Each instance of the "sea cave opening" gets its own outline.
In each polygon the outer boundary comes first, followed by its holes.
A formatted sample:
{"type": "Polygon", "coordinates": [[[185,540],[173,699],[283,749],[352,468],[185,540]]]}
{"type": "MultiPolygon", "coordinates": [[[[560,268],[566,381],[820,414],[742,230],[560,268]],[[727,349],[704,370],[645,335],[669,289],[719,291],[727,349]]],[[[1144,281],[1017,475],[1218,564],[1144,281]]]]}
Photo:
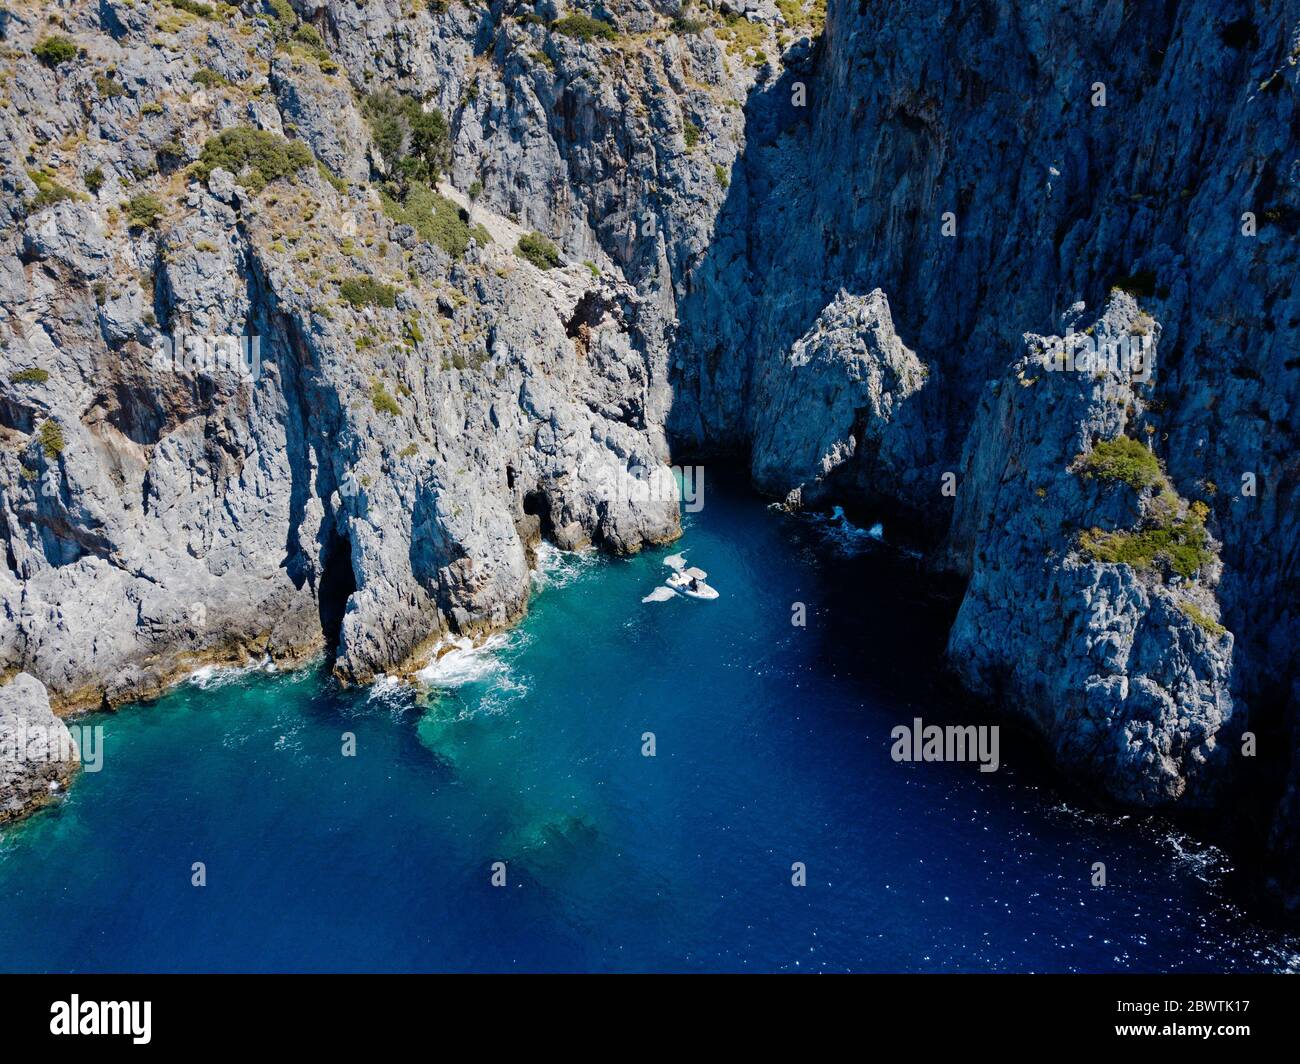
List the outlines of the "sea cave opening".
{"type": "Polygon", "coordinates": [[[352,563],[350,538],[345,534],[332,534],[324,552],[323,565],[318,587],[318,608],[327,661],[332,664],[337,656],[343,620],[350,596],[358,589],[352,563]]]}

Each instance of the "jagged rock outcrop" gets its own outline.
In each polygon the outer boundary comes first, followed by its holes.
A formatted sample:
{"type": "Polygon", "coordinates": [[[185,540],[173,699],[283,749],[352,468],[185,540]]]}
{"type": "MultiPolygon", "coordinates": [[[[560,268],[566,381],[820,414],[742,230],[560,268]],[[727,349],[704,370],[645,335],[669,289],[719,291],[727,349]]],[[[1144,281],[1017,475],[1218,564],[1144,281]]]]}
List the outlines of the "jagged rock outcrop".
{"type": "Polygon", "coordinates": [[[860,298],[841,292],[760,386],[760,415],[753,447],[752,471],[756,486],[784,499],[793,507],[825,504],[838,493],[866,494],[889,484],[893,498],[903,494],[903,483],[918,466],[917,449],[924,431],[908,402],[924,385],[928,370],[895,333],[886,295],[878,289],[860,298]]]}
{"type": "Polygon", "coordinates": [[[1102,316],[1075,335],[1081,308],[1073,308],[1061,330],[1088,343],[1077,363],[1052,353],[1044,336],[1026,336],[1029,353],[984,391],[959,472],[950,550],[970,580],[949,639],[949,657],[968,688],[1028,718],[1047,739],[1061,765],[1079,777],[1100,783],[1114,800],[1133,805],[1209,805],[1223,780],[1235,721],[1231,684],[1233,638],[1220,626],[1213,591],[1221,570],[1208,535],[1174,492],[1141,442],[1153,420],[1148,404],[1156,390],[1150,367],[1159,365],[1159,327],[1128,294],[1116,293],[1102,316]],[[1129,348],[1140,354],[1137,380],[1129,363],[1129,348]],[[1130,564],[1105,560],[1122,552],[1130,564]],[[1106,464],[1089,459],[1114,453],[1106,464]]]}
{"type": "Polygon", "coordinates": [[[22,816],[45,804],[69,782],[78,765],[78,751],[65,724],[52,713],[44,685],[30,674],[20,673],[0,687],[0,823],[22,816]]]}

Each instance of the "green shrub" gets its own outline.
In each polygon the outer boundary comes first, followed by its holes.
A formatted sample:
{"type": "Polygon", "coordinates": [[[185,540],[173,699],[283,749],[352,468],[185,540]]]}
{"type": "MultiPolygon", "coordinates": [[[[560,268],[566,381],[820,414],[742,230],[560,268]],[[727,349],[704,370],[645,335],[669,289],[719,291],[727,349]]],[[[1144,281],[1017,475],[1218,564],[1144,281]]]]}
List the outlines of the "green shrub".
{"type": "Polygon", "coordinates": [[[606,40],[614,40],[618,37],[615,28],[608,23],[585,13],[578,12],[562,17],[552,24],[551,29],[555,32],[587,42],[597,39],[606,40]]]}
{"type": "Polygon", "coordinates": [[[540,269],[546,270],[562,265],[560,253],[553,243],[540,233],[530,232],[520,237],[514,252],[540,269]]]}
{"type": "Polygon", "coordinates": [[[707,28],[707,23],[699,19],[683,16],[679,16],[672,19],[671,28],[675,33],[694,35],[702,34],[707,28]]]}
{"type": "Polygon", "coordinates": [[[325,45],[318,31],[313,25],[302,23],[297,26],[292,35],[292,39],[312,50],[326,52],[325,45]]]}
{"type": "Polygon", "coordinates": [[[1226,627],[1192,603],[1185,601],[1178,601],[1179,608],[1196,624],[1215,638],[1220,638],[1227,633],[1226,627]]]}
{"type": "Polygon", "coordinates": [[[194,170],[201,179],[206,180],[214,168],[223,168],[236,175],[242,185],[255,194],[272,181],[292,174],[316,161],[307,146],[299,141],[290,141],[272,132],[245,127],[234,127],[207,140],[194,170]]]}
{"type": "Polygon", "coordinates": [[[317,29],[309,23],[299,23],[288,38],[289,46],[287,50],[300,50],[305,52],[317,61],[325,73],[335,73],[338,68],[317,29]]]}
{"type": "Polygon", "coordinates": [[[370,305],[391,308],[395,306],[397,289],[367,276],[359,275],[342,281],[339,291],[340,297],[354,307],[360,307],[370,305]]]}
{"type": "Polygon", "coordinates": [[[33,55],[41,62],[49,67],[54,68],[75,58],[78,53],[77,47],[68,37],[56,34],[40,39],[33,49],[33,55]]]}
{"type": "Polygon", "coordinates": [[[684,123],[683,130],[684,141],[688,150],[693,150],[699,142],[701,135],[701,128],[689,120],[684,123]]]}
{"type": "Polygon", "coordinates": [[[415,228],[421,239],[438,245],[454,258],[462,257],[472,237],[480,245],[490,244],[490,236],[482,225],[470,226],[468,214],[459,205],[435,192],[422,182],[413,182],[402,202],[381,191],[381,204],[386,215],[399,224],[410,224],[415,228]]]}
{"type": "Polygon", "coordinates": [[[202,68],[191,75],[191,82],[207,89],[230,87],[230,82],[226,77],[209,68],[202,68]]]}
{"type": "Polygon", "coordinates": [[[55,204],[61,201],[75,198],[74,193],[57,182],[46,170],[31,168],[27,170],[29,177],[37,187],[37,194],[28,207],[29,212],[34,212],[55,204]]]}
{"type": "Polygon", "coordinates": [[[283,23],[294,24],[297,20],[297,15],[289,0],[265,0],[265,7],[275,19],[283,23]]]}
{"type": "Polygon", "coordinates": [[[1185,518],[1172,520],[1156,527],[1132,531],[1105,532],[1095,528],[1081,533],[1079,545],[1082,552],[1093,561],[1126,564],[1138,570],[1148,570],[1157,566],[1165,567],[1188,579],[1214,559],[1208,547],[1208,537],[1202,522],[1194,513],[1185,518]]]}
{"type": "Polygon", "coordinates": [[[87,189],[93,194],[97,193],[104,184],[105,179],[101,168],[97,166],[85,174],[83,179],[87,189]]]}
{"type": "Polygon", "coordinates": [[[169,0],[171,6],[190,14],[203,18],[211,18],[215,13],[215,8],[211,5],[195,0],[169,0]]]}
{"type": "Polygon", "coordinates": [[[726,169],[721,163],[715,164],[715,177],[719,184],[723,189],[727,189],[730,183],[730,179],[726,169]]]}
{"type": "Polygon", "coordinates": [[[402,186],[415,182],[434,184],[450,163],[450,132],[445,116],[438,109],[425,112],[418,101],[388,89],[366,95],[362,103],[362,111],[370,128],[375,145],[394,179],[402,186]]]}
{"type": "Polygon", "coordinates": [[[1163,480],[1158,460],[1141,442],[1125,436],[1121,436],[1111,440],[1099,441],[1082,460],[1080,470],[1086,476],[1094,476],[1109,480],[1121,480],[1138,492],[1163,480]]]}
{"type": "Polygon", "coordinates": [[[163,213],[163,205],[156,196],[151,193],[142,193],[131,198],[126,205],[126,211],[129,227],[134,228],[155,228],[159,219],[163,213]]]}
{"type": "Polygon", "coordinates": [[[788,27],[792,28],[806,23],[808,20],[803,10],[801,0],[776,0],[777,6],[783,17],[788,27]]]}
{"type": "Polygon", "coordinates": [[[732,56],[743,57],[750,48],[757,50],[766,41],[766,29],[762,24],[748,21],[741,13],[723,14],[723,24],[717,31],[719,37],[727,42],[727,50],[732,56]]]}
{"type": "Polygon", "coordinates": [[[401,410],[396,400],[386,389],[382,381],[377,377],[371,379],[371,397],[374,408],[377,412],[393,416],[401,416],[401,410]]]}
{"type": "Polygon", "coordinates": [[[347,180],[337,176],[322,162],[317,160],[317,169],[322,178],[328,182],[336,191],[343,192],[347,192],[349,187],[347,180]]]}
{"type": "Polygon", "coordinates": [[[156,155],[161,167],[170,167],[184,159],[186,154],[185,147],[173,138],[160,146],[156,155]]]}
{"type": "Polygon", "coordinates": [[[106,99],[121,96],[126,94],[126,90],[121,84],[111,77],[103,74],[96,74],[94,80],[96,90],[100,96],[106,99]]]}
{"type": "Polygon", "coordinates": [[[49,379],[48,371],[38,368],[30,368],[15,372],[10,375],[10,382],[17,384],[43,384],[49,379]]]}
{"type": "Polygon", "coordinates": [[[43,452],[48,459],[56,459],[63,451],[65,444],[65,439],[59,425],[52,420],[48,419],[41,424],[37,436],[43,452]]]}

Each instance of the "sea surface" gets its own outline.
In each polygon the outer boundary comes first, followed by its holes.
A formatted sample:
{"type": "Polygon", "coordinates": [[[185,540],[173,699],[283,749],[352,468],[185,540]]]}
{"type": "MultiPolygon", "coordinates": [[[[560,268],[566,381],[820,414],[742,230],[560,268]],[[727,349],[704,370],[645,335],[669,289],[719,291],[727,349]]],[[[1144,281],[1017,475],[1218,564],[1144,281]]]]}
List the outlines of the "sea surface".
{"type": "Polygon", "coordinates": [[[950,606],[927,592],[915,558],[842,519],[785,517],[747,493],[707,481],[702,512],[688,515],[682,541],[626,561],[546,550],[528,618],[482,647],[452,650],[427,671],[422,689],[394,682],[342,691],[320,669],[206,671],[156,702],[81,719],[104,728],[103,771],[82,774],[60,803],[0,833],[0,970],[13,971],[1256,971],[1300,968],[1298,941],[1249,917],[1232,890],[1231,858],[1160,819],[1091,812],[1056,788],[1034,747],[1004,733],[999,771],[980,774],[975,764],[893,762],[890,729],[919,717],[930,723],[989,723],[945,681],[940,662],[950,606]],[[720,593],[717,601],[641,601],[669,575],[662,559],[682,551],[720,593]],[[1091,886],[1095,862],[1106,865],[1106,887],[1091,886]],[[796,862],[806,869],[806,886],[792,885],[796,862]],[[501,861],[506,885],[491,883],[501,861]]]}

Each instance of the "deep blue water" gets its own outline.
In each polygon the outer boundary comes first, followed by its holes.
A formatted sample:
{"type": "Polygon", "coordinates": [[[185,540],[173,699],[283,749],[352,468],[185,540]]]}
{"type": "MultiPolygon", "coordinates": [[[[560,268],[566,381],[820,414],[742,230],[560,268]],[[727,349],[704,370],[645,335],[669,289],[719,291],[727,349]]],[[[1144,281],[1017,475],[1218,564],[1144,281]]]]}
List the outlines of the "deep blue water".
{"type": "Polygon", "coordinates": [[[0,970],[671,970],[934,971],[1268,970],[1297,966],[1297,942],[1248,919],[1227,893],[1227,857],[1155,820],[1084,813],[1056,794],[1004,734],[1002,770],[981,775],[972,764],[896,764],[889,757],[891,727],[902,722],[977,719],[940,682],[943,617],[911,577],[908,558],[824,523],[786,517],[711,483],[680,544],[630,560],[555,555],[525,622],[484,651],[445,658],[431,690],[340,691],[317,670],[220,674],[186,684],[156,703],[82,719],[105,728],[104,770],[82,774],[63,803],[3,832],[0,842],[0,970]],[[662,558],[683,548],[723,595],[717,602],[640,602],[666,574],[662,558]],[[506,861],[507,887],[490,886],[491,862],[506,861]],[[1090,887],[1092,862],[1106,862],[1108,886],[1090,887]],[[792,602],[808,604],[807,628],[792,627],[792,602]],[[791,886],[792,862],[806,863],[808,886],[791,886]],[[341,757],[343,732],[356,733],[357,756],[341,757]],[[207,886],[190,885],[194,861],[206,863],[207,886]],[[658,756],[641,756],[645,731],[654,732],[658,756]]]}

